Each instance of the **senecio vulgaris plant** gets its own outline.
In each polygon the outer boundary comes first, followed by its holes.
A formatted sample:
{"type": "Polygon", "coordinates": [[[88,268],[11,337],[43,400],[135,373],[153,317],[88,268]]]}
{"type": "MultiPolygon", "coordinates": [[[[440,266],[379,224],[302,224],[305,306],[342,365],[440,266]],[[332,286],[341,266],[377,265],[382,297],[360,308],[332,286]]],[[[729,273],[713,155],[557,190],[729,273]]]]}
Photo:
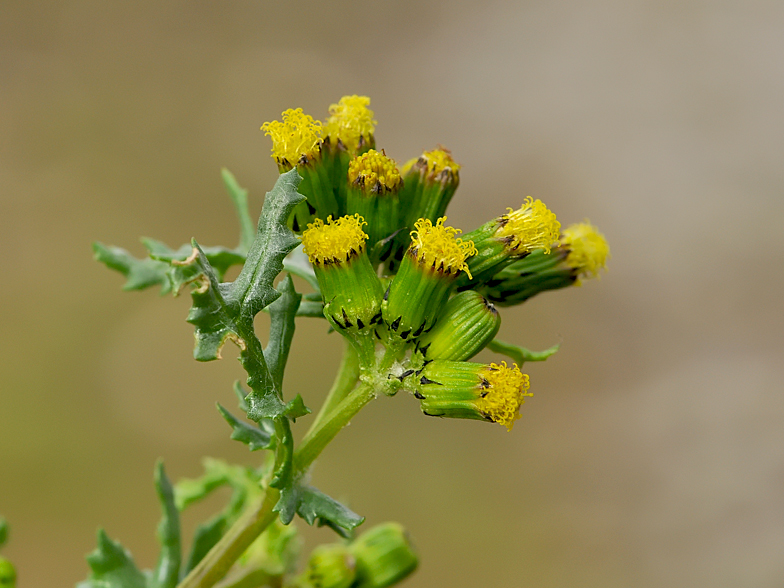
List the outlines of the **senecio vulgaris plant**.
{"type": "MultiPolygon", "coordinates": [[[[526,197],[519,208],[501,212],[468,234],[447,225],[445,211],[459,184],[460,167],[442,146],[400,165],[376,148],[374,116],[367,97],[347,96],[329,107],[329,116],[323,124],[296,108],[260,128],[272,139],[272,155],[281,173],[273,189],[267,193],[257,225],[251,220],[246,193],[226,169],[222,175],[240,220],[238,247],[203,247],[194,241],[175,250],[153,239],[142,239],[150,257],[138,260],[122,249],[94,244],[95,258],[126,276],[126,290],[138,290],[158,285],[163,293],[190,288],[193,304],[187,319],[195,328],[195,358],[200,361],[216,360],[227,341],[237,345],[247,381],[233,386],[245,421],[218,404],[219,412],[232,428],[231,438],[267,455],[257,469],[207,459],[203,477],[171,485],[160,462],[154,476],[163,515],[157,534],[162,547],[155,570],[139,571],[128,552],[99,530],[97,550],[88,556],[90,573],[82,588],[183,588],[277,586],[308,588],[379,588],[399,583],[417,567],[417,556],[402,526],[389,522],[354,535],[364,518],[310,485],[312,464],[326,446],[365,405],[381,394],[392,396],[403,390],[417,397],[426,416],[483,420],[511,429],[529,392],[529,377],[520,370],[525,362],[546,360],[558,346],[539,353],[496,339],[501,319],[498,307],[518,305],[540,292],[567,287],[598,275],[610,253],[604,237],[586,221],[563,229],[556,217],[541,201],[526,197]],[[283,394],[283,375],[298,317],[323,318],[346,344],[343,358],[328,397],[313,417],[301,395],[283,394]],[[179,512],[221,486],[229,486],[233,492],[227,508],[196,528],[187,557],[182,558],[179,512]],[[315,548],[298,568],[299,543],[293,517],[335,529],[341,540],[315,548]],[[254,317],[263,310],[271,318],[266,347],[255,333],[254,317]],[[481,364],[469,360],[485,347],[511,360],[481,364]],[[298,418],[310,428],[295,448],[290,429],[298,418]],[[301,277],[313,292],[297,293],[291,275],[301,277]],[[242,267],[234,282],[224,282],[226,271],[235,264],[242,267]]],[[[14,586],[14,567],[0,557],[0,586],[14,586]]],[[[5,526],[0,524],[0,541],[5,540],[5,526]]]]}

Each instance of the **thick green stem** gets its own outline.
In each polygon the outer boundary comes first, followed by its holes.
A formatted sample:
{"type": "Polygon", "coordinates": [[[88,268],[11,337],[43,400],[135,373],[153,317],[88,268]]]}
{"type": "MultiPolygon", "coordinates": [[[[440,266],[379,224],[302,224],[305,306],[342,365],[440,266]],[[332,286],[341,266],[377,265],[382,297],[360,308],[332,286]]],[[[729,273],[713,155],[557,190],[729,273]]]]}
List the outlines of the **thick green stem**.
{"type": "Polygon", "coordinates": [[[355,387],[360,375],[358,355],[350,343],[345,340],[344,354],[336,376],[332,386],[322,406],[310,427],[311,430],[315,429],[349,393],[355,387]]]}
{"type": "Polygon", "coordinates": [[[278,501],[280,494],[278,490],[267,486],[263,499],[256,507],[248,509],[231,527],[227,532],[178,586],[178,588],[210,588],[224,577],[234,563],[250,545],[275,519],[279,515],[272,510],[278,501]]]}

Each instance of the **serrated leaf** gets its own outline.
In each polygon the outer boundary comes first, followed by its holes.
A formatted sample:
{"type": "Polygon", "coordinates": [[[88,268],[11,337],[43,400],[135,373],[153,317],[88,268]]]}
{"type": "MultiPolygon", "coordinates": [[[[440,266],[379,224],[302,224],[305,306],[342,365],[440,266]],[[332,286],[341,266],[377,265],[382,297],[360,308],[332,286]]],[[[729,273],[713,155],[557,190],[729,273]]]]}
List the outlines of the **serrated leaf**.
{"type": "Polygon", "coordinates": [[[544,361],[558,351],[560,347],[560,343],[556,344],[549,348],[539,352],[535,352],[523,347],[501,341],[495,338],[488,344],[488,348],[492,351],[507,356],[517,363],[521,367],[526,362],[533,362],[544,361]]]}
{"type": "Polygon", "coordinates": [[[155,478],[156,490],[162,507],[163,515],[158,527],[158,538],[161,548],[156,568],[150,580],[150,588],[175,588],[179,580],[179,572],[181,561],[181,544],[179,512],[175,504],[173,487],[165,473],[163,464],[160,460],[156,465],[155,478]]]}
{"type": "Polygon", "coordinates": [[[241,187],[232,173],[227,168],[222,168],[221,172],[224,183],[234,205],[238,218],[240,226],[240,242],[237,249],[246,254],[255,236],[255,227],[249,213],[248,206],[247,190],[241,187]]]}
{"type": "Polygon", "coordinates": [[[283,258],[299,244],[299,240],[287,226],[286,221],[293,207],[305,198],[296,191],[301,179],[295,168],[281,175],[272,190],[266,194],[255,238],[248,253],[247,260],[240,274],[230,287],[232,301],[238,304],[244,320],[251,321],[259,311],[276,300],[279,294],[273,287],[273,282],[283,268],[283,258]]]}
{"type": "Polygon", "coordinates": [[[310,525],[318,524],[320,526],[326,525],[330,527],[343,537],[349,537],[352,531],[364,521],[364,517],[353,512],[349,508],[313,487],[305,485],[293,484],[281,490],[281,496],[275,509],[279,514],[282,523],[287,524],[292,520],[295,512],[310,525]]]}
{"type": "Polygon", "coordinates": [[[287,359],[295,329],[295,317],[302,298],[300,294],[296,292],[290,274],[278,284],[276,289],[281,296],[268,307],[271,319],[270,330],[268,345],[264,350],[264,354],[270,374],[275,384],[277,390],[282,391],[283,377],[287,359]]]}
{"type": "MultiPolygon", "coordinates": [[[[232,265],[242,265],[245,261],[245,254],[237,250],[219,246],[201,248],[215,272],[220,282],[227,271],[232,265]]],[[[172,261],[183,261],[191,255],[193,249],[192,245],[185,244],[175,251],[162,242],[151,238],[141,238],[142,242],[147,249],[152,259],[171,264],[172,261]]]]}
{"type": "Polygon", "coordinates": [[[304,403],[304,401],[298,393],[297,396],[286,405],[283,411],[283,415],[292,420],[296,420],[296,419],[311,413],[311,411],[304,403]]]}
{"type": "Polygon", "coordinates": [[[103,530],[99,529],[97,536],[98,547],[91,553],[86,558],[91,571],[90,577],[77,585],[77,588],[146,588],[147,584],[145,576],[136,566],[130,554],[117,542],[112,541],[103,530]]]}
{"type": "Polygon", "coordinates": [[[187,284],[194,284],[191,293],[193,304],[186,321],[194,325],[196,342],[193,357],[199,361],[208,361],[220,358],[220,351],[227,340],[233,339],[241,349],[248,346],[240,336],[239,329],[221,291],[215,272],[201,249],[194,239],[192,254],[186,261],[174,261],[171,267],[170,278],[177,291],[187,284]]]}
{"type": "Polygon", "coordinates": [[[173,290],[168,276],[169,264],[149,258],[141,259],[136,258],[127,251],[119,247],[107,246],[98,242],[93,243],[94,258],[108,267],[123,274],[126,278],[123,290],[140,290],[157,285],[161,286],[161,295],[173,290]]]}
{"type": "Polygon", "coordinates": [[[283,490],[293,484],[293,463],[294,443],[289,420],[286,416],[282,415],[274,419],[276,445],[275,468],[269,486],[283,490]]]}
{"type": "Polygon", "coordinates": [[[272,447],[270,430],[264,430],[257,426],[250,425],[239,420],[223,407],[217,403],[218,410],[233,429],[231,439],[239,441],[247,445],[251,451],[256,451],[260,449],[268,449],[272,447]]]}

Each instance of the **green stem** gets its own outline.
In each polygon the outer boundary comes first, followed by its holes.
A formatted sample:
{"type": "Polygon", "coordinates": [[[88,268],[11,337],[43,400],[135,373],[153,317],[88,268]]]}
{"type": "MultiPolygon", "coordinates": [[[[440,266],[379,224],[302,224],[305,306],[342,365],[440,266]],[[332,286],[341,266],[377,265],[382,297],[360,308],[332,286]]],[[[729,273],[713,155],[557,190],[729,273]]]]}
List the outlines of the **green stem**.
{"type": "Polygon", "coordinates": [[[256,507],[249,509],[237,520],[220,540],[194,568],[178,586],[178,588],[209,588],[223,578],[235,562],[250,545],[275,519],[279,515],[272,510],[279,498],[280,492],[276,489],[267,486],[263,499],[256,507]]]}
{"type": "Polygon", "coordinates": [[[332,386],[322,406],[310,427],[311,430],[315,429],[349,393],[355,386],[359,378],[360,373],[359,366],[359,359],[357,353],[349,342],[345,341],[344,353],[336,376],[332,386]]]}
{"type": "MultiPolygon", "coordinates": [[[[176,588],[210,588],[223,578],[234,563],[250,545],[278,516],[273,510],[280,496],[279,490],[271,488],[267,483],[264,498],[259,505],[243,514],[220,540],[176,588]]],[[[326,446],[349,421],[371,400],[376,396],[374,386],[370,383],[364,382],[345,398],[304,437],[293,457],[294,475],[295,479],[305,472],[326,446]]]]}
{"type": "Polygon", "coordinates": [[[371,400],[376,397],[375,388],[371,383],[364,382],[342,400],[332,412],[316,426],[309,431],[302,440],[293,457],[295,479],[300,475],[305,472],[324,448],[351,419],[371,400]]]}

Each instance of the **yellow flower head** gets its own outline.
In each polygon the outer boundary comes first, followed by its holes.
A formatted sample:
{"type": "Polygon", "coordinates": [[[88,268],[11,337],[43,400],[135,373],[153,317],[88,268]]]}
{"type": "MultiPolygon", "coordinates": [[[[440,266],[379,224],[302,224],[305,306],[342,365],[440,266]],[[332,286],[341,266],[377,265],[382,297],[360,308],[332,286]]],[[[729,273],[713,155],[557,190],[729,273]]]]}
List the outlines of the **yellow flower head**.
{"type": "Polygon", "coordinates": [[[509,368],[505,361],[500,364],[490,363],[480,374],[480,388],[484,389],[482,395],[477,401],[478,410],[495,422],[505,426],[510,432],[516,419],[520,418],[519,408],[524,402],[524,397],[534,395],[529,392],[529,376],[522,373],[516,364],[509,368]]]}
{"type": "Polygon", "coordinates": [[[478,252],[472,240],[465,242],[457,236],[461,230],[444,226],[445,217],[440,217],[435,225],[428,219],[419,219],[415,224],[415,230],[411,232],[412,242],[409,247],[409,251],[419,263],[441,270],[445,273],[456,273],[464,270],[471,278],[466,259],[478,252]]]}
{"type": "Polygon", "coordinates": [[[587,277],[599,277],[599,269],[606,268],[606,261],[610,256],[609,247],[605,238],[588,220],[582,223],[573,224],[563,231],[563,236],[561,240],[561,246],[570,250],[566,259],[566,264],[575,269],[579,275],[587,277]]]}
{"type": "Polygon", "coordinates": [[[282,114],[282,121],[265,122],[260,129],[273,140],[272,157],[279,163],[287,163],[295,166],[303,155],[309,158],[313,157],[318,150],[321,142],[322,130],[320,121],[316,121],[309,115],[305,114],[301,108],[285,110],[282,114]]]}
{"type": "Polygon", "coordinates": [[[389,191],[396,191],[402,186],[400,175],[394,161],[383,153],[372,149],[367,152],[354,158],[349,164],[348,177],[350,183],[364,188],[365,191],[382,194],[389,191]]]}
{"type": "Polygon", "coordinates": [[[496,237],[505,241],[507,248],[513,251],[530,251],[534,249],[542,249],[548,254],[552,245],[558,241],[560,228],[560,224],[555,214],[551,211],[539,200],[533,200],[529,195],[518,210],[508,209],[508,213],[498,219],[499,226],[495,233],[496,237]]]}
{"type": "Polygon", "coordinates": [[[325,223],[320,219],[315,219],[302,234],[303,250],[308,256],[311,263],[320,265],[334,263],[341,263],[347,261],[353,256],[359,254],[364,248],[367,236],[362,229],[363,225],[367,224],[361,216],[356,214],[352,216],[343,216],[334,221],[330,215],[325,223]]]}
{"type": "Polygon", "coordinates": [[[425,168],[427,176],[433,178],[445,170],[449,170],[452,174],[457,175],[461,166],[455,162],[451,155],[451,151],[440,145],[439,148],[429,151],[425,151],[420,157],[409,160],[401,169],[403,176],[417,163],[425,168]]]}
{"type": "Polygon", "coordinates": [[[336,142],[340,140],[350,153],[354,153],[359,149],[361,137],[367,142],[373,135],[377,121],[373,119],[374,113],[368,107],[371,99],[366,96],[351,95],[342,97],[337,104],[330,105],[329,110],[330,115],[324,126],[325,136],[336,142]]]}

